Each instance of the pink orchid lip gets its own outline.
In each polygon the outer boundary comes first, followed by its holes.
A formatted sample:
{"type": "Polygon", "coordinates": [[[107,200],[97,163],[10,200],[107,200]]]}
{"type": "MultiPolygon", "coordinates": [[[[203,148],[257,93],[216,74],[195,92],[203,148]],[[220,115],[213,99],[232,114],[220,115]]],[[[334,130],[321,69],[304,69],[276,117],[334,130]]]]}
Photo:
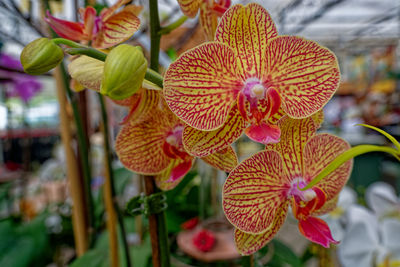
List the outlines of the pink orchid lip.
{"type": "Polygon", "coordinates": [[[176,159],[178,158],[185,159],[190,155],[184,150],[183,146],[182,133],[183,135],[184,126],[182,125],[177,125],[168,133],[167,134],[163,147],[164,152],[168,157],[176,159]]]}

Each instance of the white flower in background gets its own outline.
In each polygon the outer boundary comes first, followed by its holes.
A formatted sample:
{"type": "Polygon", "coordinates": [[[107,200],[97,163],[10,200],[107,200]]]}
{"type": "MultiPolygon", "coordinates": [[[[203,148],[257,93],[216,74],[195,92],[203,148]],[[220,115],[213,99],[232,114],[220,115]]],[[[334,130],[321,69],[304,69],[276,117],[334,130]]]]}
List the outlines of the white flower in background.
{"type": "Polygon", "coordinates": [[[400,218],[400,200],[396,194],[394,188],[390,185],[386,183],[382,182],[376,182],[369,186],[366,192],[365,198],[368,205],[374,212],[378,218],[386,217],[387,216],[392,217],[396,217],[400,218]]]}
{"type": "Polygon", "coordinates": [[[336,208],[329,213],[321,217],[326,221],[328,225],[331,230],[333,238],[336,240],[342,240],[344,235],[345,230],[344,227],[346,223],[346,218],[345,214],[346,214],[348,209],[355,204],[357,199],[357,195],[355,191],[349,187],[345,186],[339,195],[339,196],[336,208]]]}
{"type": "Polygon", "coordinates": [[[375,211],[373,212],[364,207],[355,205],[349,208],[346,215],[346,229],[342,240],[338,247],[338,255],[343,267],[363,266],[367,267],[371,266],[386,267],[400,267],[400,222],[399,218],[385,216],[393,212],[394,208],[399,203],[393,189],[388,187],[383,183],[375,183],[367,191],[366,197],[368,205],[375,211]]]}

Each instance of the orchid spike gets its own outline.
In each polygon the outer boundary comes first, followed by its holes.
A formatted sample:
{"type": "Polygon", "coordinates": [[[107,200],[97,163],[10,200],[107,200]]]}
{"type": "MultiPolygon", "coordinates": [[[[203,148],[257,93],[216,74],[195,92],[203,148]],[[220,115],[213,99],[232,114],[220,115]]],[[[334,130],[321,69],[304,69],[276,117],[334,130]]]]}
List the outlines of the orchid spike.
{"type": "Polygon", "coordinates": [[[194,18],[200,9],[200,14],[199,19],[205,35],[208,41],[214,40],[215,33],[218,22],[218,18],[222,16],[225,11],[229,8],[231,0],[206,0],[208,1],[200,0],[178,0],[178,2],[182,11],[187,17],[194,18]]]}
{"type": "Polygon", "coordinates": [[[119,8],[129,2],[129,0],[120,0],[110,8],[106,8],[102,10],[99,16],[96,15],[96,11],[93,7],[89,6],[79,11],[82,21],[83,22],[72,22],[56,18],[47,11],[45,20],[56,33],[61,37],[75,41],[92,42],[91,45],[97,48],[107,48],[123,42],[130,38],[137,30],[140,25],[140,21],[137,16],[142,8],[138,6],[130,5],[125,6],[121,11],[116,12],[119,8]]]}
{"type": "Polygon", "coordinates": [[[294,36],[278,36],[275,26],[270,16],[262,6],[253,3],[245,6],[239,4],[231,7],[224,13],[216,30],[215,41],[202,44],[182,54],[166,71],[164,82],[164,95],[168,105],[175,114],[193,129],[185,129],[183,140],[186,149],[195,156],[204,156],[231,144],[244,132],[250,139],[264,144],[280,142],[280,129],[276,122],[285,115],[297,119],[308,117],[319,111],[330,99],[338,87],[340,75],[337,59],[331,51],[315,42],[294,36]],[[192,140],[202,140],[197,142],[192,140]]]}
{"type": "Polygon", "coordinates": [[[321,170],[340,154],[350,148],[349,144],[341,138],[328,134],[316,134],[317,125],[312,118],[298,120],[285,117],[278,124],[281,130],[281,139],[279,143],[267,145],[266,150],[258,153],[241,163],[232,171],[227,179],[223,188],[223,208],[228,220],[236,227],[235,236],[235,241],[240,253],[246,255],[254,253],[270,241],[278,231],[285,220],[289,205],[291,205],[294,215],[299,222],[299,229],[302,234],[311,241],[328,248],[331,243],[336,244],[326,223],[316,216],[326,213],[333,209],[339,193],[349,178],[352,166],[352,160],[348,161],[337,169],[316,186],[304,191],[298,189],[305,187],[321,170]]]}
{"type": "MultiPolygon", "coordinates": [[[[156,91],[152,91],[151,94],[157,93],[157,102],[151,101],[151,114],[142,111],[140,120],[139,121],[132,118],[124,125],[117,137],[116,142],[116,149],[119,159],[125,167],[135,172],[148,175],[155,175],[156,183],[159,188],[163,190],[168,190],[173,188],[182,180],[184,176],[190,169],[195,158],[186,152],[182,143],[182,133],[184,125],[173,113],[169,111],[161,95],[156,91]]],[[[228,172],[232,170],[237,164],[237,158],[235,153],[231,147],[230,147],[203,158],[207,163],[228,172]]],[[[145,94],[149,97],[148,93],[152,90],[147,90],[145,94]]]]}

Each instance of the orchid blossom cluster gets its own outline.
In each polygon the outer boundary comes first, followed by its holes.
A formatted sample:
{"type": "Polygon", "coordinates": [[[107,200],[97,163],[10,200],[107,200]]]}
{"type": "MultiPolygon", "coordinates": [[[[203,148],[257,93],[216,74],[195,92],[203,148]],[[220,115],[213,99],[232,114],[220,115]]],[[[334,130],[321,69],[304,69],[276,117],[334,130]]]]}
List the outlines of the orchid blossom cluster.
{"type": "MultiPolygon", "coordinates": [[[[315,42],[296,36],[279,35],[269,13],[260,4],[236,5],[229,7],[230,1],[177,0],[184,14],[193,18],[200,9],[200,20],[208,41],[184,53],[167,68],[162,83],[155,84],[144,71],[138,74],[137,64],[130,63],[118,64],[113,52],[95,50],[107,58],[105,62],[82,55],[71,62],[68,69],[74,79],[87,88],[103,93],[113,77],[112,84],[116,86],[122,84],[124,99],[116,96],[113,102],[129,108],[129,113],[122,122],[123,126],[116,139],[115,149],[122,164],[132,171],[146,175],[153,175],[158,186],[165,191],[176,186],[191,168],[196,157],[223,171],[230,173],[223,188],[223,209],[227,218],[235,227],[235,242],[240,253],[244,255],[252,254],[268,243],[276,234],[284,222],[290,206],[298,223],[299,230],[308,239],[325,247],[339,243],[333,238],[327,223],[318,217],[334,209],[340,192],[348,180],[352,167],[351,157],[347,158],[316,184],[311,182],[325,171],[336,158],[350,149],[350,145],[342,139],[333,135],[316,133],[323,120],[322,109],[334,94],[339,84],[340,72],[335,55],[328,49],[315,42]],[[232,145],[243,133],[252,140],[265,145],[264,149],[239,164],[232,145]],[[132,73],[128,83],[125,77],[132,73]]],[[[128,39],[139,28],[138,7],[129,5],[118,11],[128,1],[120,0],[113,7],[103,10],[98,17],[91,6],[81,11],[82,22],[74,23],[61,20],[48,14],[46,20],[61,37],[90,44],[95,48],[110,48],[128,39]]],[[[133,54],[118,54],[120,60],[133,54]]]]}

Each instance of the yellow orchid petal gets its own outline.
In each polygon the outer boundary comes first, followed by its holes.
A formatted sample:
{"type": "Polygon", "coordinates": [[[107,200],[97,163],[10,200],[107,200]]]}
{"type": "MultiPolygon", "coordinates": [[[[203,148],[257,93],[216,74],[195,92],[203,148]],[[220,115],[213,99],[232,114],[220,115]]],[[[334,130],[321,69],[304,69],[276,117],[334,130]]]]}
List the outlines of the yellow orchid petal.
{"type": "Polygon", "coordinates": [[[80,56],[72,61],[68,66],[68,71],[72,78],[74,79],[86,88],[98,91],[100,90],[101,83],[103,74],[104,62],[87,56],[80,56]]]}
{"type": "Polygon", "coordinates": [[[208,156],[201,158],[202,160],[218,169],[226,172],[230,172],[238,165],[238,161],[237,156],[235,152],[231,146],[229,146],[219,151],[213,153],[208,156]]]}
{"type": "Polygon", "coordinates": [[[260,78],[264,76],[267,46],[268,41],[277,36],[277,32],[274,23],[266,10],[261,5],[254,3],[252,3],[245,6],[239,4],[231,7],[223,15],[217,28],[215,40],[226,44],[233,48],[236,54],[240,59],[240,66],[244,74],[244,79],[256,77],[260,78]]]}
{"type": "MultiPolygon", "coordinates": [[[[328,134],[318,134],[311,139],[305,146],[304,151],[304,166],[306,166],[303,177],[309,182],[332,162],[334,159],[347,150],[350,149],[350,145],[344,140],[336,136],[328,134]]],[[[352,168],[352,160],[349,160],[334,171],[318,183],[318,187],[323,190],[327,197],[327,201],[328,201],[337,196],[349,178],[352,168]]]]}
{"type": "Polygon", "coordinates": [[[183,54],[173,63],[169,67],[165,75],[164,82],[164,92],[165,99],[169,107],[179,118],[192,127],[201,130],[213,130],[222,126],[225,122],[239,91],[242,86],[242,82],[237,75],[237,62],[233,51],[229,46],[215,42],[208,42],[192,49],[183,54]]]}
{"type": "Polygon", "coordinates": [[[171,162],[171,158],[164,153],[163,147],[167,134],[174,128],[177,123],[177,119],[172,113],[159,110],[155,110],[150,119],[147,120],[138,124],[133,121],[122,128],[117,137],[115,147],[117,154],[122,164],[127,168],[135,172],[143,174],[158,174],[167,168],[171,162]]]}
{"type": "Polygon", "coordinates": [[[306,144],[316,132],[316,127],[314,121],[310,118],[300,120],[292,119],[288,117],[284,117],[279,123],[281,131],[281,138],[279,143],[266,145],[266,150],[275,150],[279,152],[282,156],[284,165],[288,172],[291,178],[302,177],[304,167],[303,164],[303,149],[306,144]]]}
{"type": "Polygon", "coordinates": [[[228,220],[237,228],[245,233],[259,234],[269,230],[279,210],[283,203],[287,202],[287,192],[290,187],[290,182],[283,165],[282,158],[278,152],[274,151],[262,151],[245,160],[232,171],[226,181],[223,188],[223,206],[224,212],[228,220]]]}
{"type": "Polygon", "coordinates": [[[235,105],[230,112],[225,123],[221,127],[216,130],[210,131],[201,131],[186,125],[183,134],[183,143],[186,151],[191,154],[197,157],[204,157],[225,148],[237,140],[241,135],[246,124],[235,105]]]}
{"type": "Polygon", "coordinates": [[[122,11],[115,14],[110,17],[105,21],[103,21],[103,25],[100,30],[97,34],[93,42],[93,46],[99,48],[108,48],[115,45],[123,42],[127,40],[136,32],[140,25],[140,19],[135,15],[136,11],[136,8],[125,7],[122,11]]]}
{"type": "Polygon", "coordinates": [[[266,61],[266,75],[264,78],[269,85],[278,91],[282,100],[282,107],[289,116],[293,118],[304,118],[309,116],[320,110],[329,100],[333,95],[339,85],[340,77],[340,73],[337,60],[334,54],[326,48],[321,46],[315,42],[294,36],[279,36],[270,41],[265,55],[266,61]]]}
{"type": "Polygon", "coordinates": [[[205,34],[206,40],[211,41],[215,40],[214,39],[215,33],[218,22],[218,16],[206,5],[208,4],[203,3],[200,7],[200,13],[199,20],[205,34]]]}
{"type": "Polygon", "coordinates": [[[202,4],[203,0],[178,0],[178,3],[182,11],[187,17],[194,18],[197,14],[201,4],[202,4]]]}
{"type": "Polygon", "coordinates": [[[263,233],[259,234],[252,234],[246,233],[237,229],[235,229],[234,237],[237,248],[240,254],[245,255],[250,255],[254,253],[263,247],[269,242],[270,242],[275,235],[279,230],[283,224],[286,218],[288,207],[288,202],[284,202],[277,211],[276,216],[269,229],[263,233]]]}

